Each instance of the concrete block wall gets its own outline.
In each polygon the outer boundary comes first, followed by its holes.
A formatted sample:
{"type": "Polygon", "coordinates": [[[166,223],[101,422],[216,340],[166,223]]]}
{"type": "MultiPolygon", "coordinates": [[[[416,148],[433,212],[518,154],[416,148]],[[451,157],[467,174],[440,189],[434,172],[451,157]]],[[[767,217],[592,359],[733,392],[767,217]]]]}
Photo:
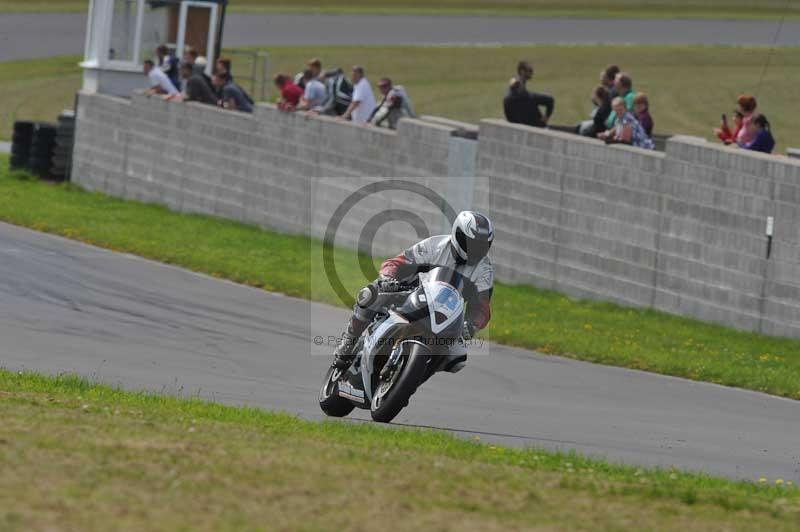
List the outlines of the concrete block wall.
{"type": "Polygon", "coordinates": [[[663,153],[603,144],[597,140],[485,119],[465,137],[466,125],[433,117],[401,121],[397,131],[360,127],[328,118],[281,112],[271,105],[258,105],[252,116],[195,104],[174,104],[138,95],[129,100],[94,94],[79,95],[73,179],[83,187],[126,198],[163,204],[177,211],[202,213],[238,220],[274,230],[322,237],[339,205],[366,184],[398,180],[432,190],[430,199],[403,190],[362,199],[343,220],[335,239],[338,246],[357,248],[364,229],[377,233],[377,248],[361,250],[387,256],[415,241],[418,233],[446,231],[439,196],[456,210],[472,208],[486,212],[495,222],[497,237],[492,254],[499,280],[554,289],[572,295],[667,311],[774,335],[800,337],[800,161],[745,152],[687,137],[672,137],[663,153]],[[392,220],[405,211],[419,216],[414,224],[392,220]],[[774,236],[770,244],[765,233],[768,216],[774,220],[774,236]]]}
{"type": "Polygon", "coordinates": [[[659,209],[658,177],[663,167],[664,155],[621,146],[608,147],[598,140],[579,138],[566,133],[538,130],[497,120],[483,120],[480,125],[478,174],[490,176],[489,208],[494,214],[498,237],[494,250],[500,276],[509,280],[558,290],[574,296],[604,299],[635,306],[649,306],[653,303],[659,209]]]}

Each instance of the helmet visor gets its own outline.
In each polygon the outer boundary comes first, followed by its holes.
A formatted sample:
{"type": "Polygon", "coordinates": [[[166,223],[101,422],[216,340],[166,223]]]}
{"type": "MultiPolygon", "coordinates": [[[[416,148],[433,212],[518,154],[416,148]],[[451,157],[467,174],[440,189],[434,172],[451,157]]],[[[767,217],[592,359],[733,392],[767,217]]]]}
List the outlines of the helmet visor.
{"type": "Polygon", "coordinates": [[[485,238],[471,239],[467,238],[466,241],[467,262],[474,265],[486,256],[491,246],[492,242],[485,238]]]}

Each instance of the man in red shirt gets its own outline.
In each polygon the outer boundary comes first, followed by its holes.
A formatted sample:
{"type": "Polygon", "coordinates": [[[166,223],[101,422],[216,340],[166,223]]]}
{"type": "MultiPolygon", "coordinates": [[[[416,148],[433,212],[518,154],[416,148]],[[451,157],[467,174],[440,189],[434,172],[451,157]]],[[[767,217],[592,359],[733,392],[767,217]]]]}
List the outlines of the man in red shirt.
{"type": "Polygon", "coordinates": [[[304,93],[302,89],[292,82],[291,78],[289,76],[282,74],[277,74],[274,78],[274,84],[280,91],[281,97],[278,103],[278,108],[284,111],[292,111],[295,109],[304,93]]]}

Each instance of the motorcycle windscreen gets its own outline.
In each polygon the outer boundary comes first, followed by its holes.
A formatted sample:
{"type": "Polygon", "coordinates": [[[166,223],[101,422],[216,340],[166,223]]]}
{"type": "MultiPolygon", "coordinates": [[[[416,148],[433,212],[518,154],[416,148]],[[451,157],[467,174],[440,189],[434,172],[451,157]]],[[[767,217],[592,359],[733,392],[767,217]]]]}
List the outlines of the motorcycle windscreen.
{"type": "Polygon", "coordinates": [[[434,334],[439,334],[457,321],[460,321],[463,311],[464,304],[460,293],[449,284],[441,281],[425,282],[423,285],[428,305],[431,322],[431,329],[434,334]]]}

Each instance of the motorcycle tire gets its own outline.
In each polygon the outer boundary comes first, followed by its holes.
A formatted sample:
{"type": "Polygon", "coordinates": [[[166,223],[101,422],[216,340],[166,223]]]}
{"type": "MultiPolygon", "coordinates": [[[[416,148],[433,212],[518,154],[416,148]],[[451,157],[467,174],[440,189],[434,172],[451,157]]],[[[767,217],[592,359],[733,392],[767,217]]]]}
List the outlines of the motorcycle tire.
{"type": "Polygon", "coordinates": [[[372,418],[375,422],[390,423],[408,404],[410,397],[414,394],[421,383],[425,374],[430,356],[428,349],[424,345],[414,342],[407,342],[409,353],[400,356],[406,357],[399,374],[393,379],[393,383],[385,394],[380,393],[381,382],[375,391],[370,409],[372,418]]]}
{"type": "Polygon", "coordinates": [[[331,365],[326,374],[325,379],[319,393],[319,403],[320,407],[325,414],[331,417],[344,417],[351,413],[355,406],[352,402],[338,395],[338,376],[342,373],[331,365]],[[334,378],[334,372],[339,374],[334,378]]]}

